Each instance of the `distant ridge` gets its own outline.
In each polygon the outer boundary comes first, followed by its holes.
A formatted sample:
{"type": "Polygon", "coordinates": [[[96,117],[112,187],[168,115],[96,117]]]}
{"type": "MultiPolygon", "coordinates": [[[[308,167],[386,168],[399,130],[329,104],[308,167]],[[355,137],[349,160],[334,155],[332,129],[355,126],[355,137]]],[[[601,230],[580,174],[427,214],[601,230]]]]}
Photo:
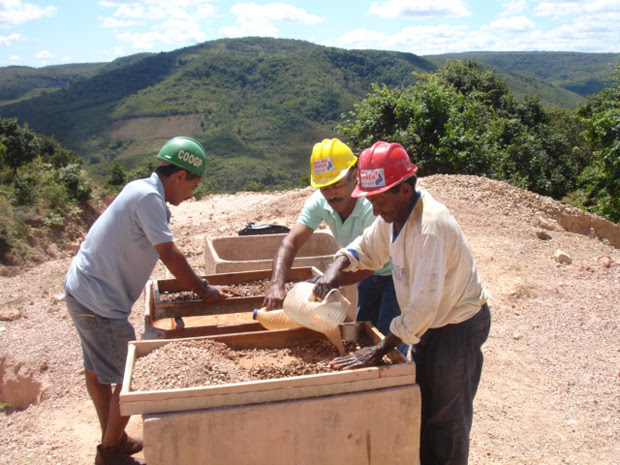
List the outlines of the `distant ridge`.
{"type": "MultiPolygon", "coordinates": [[[[105,175],[109,162],[118,159],[129,169],[150,159],[168,137],[181,134],[195,137],[207,146],[216,190],[233,192],[251,182],[272,186],[293,186],[306,171],[309,150],[316,141],[336,135],[335,128],[341,117],[367,96],[375,82],[392,87],[414,85],[417,73],[434,72],[447,57],[464,58],[467,54],[422,57],[409,53],[369,50],[347,50],[322,46],[299,40],[248,37],[210,41],[169,52],[131,55],[106,63],[55,66],[42,68],[12,67],[0,68],[0,117],[17,117],[20,124],[26,123],[36,132],[51,136],[83,157],[90,172],[101,180],[105,175]]],[[[514,71],[495,67],[518,97],[528,94],[539,95],[544,105],[572,108],[584,100],[582,96],[526,71],[552,65],[559,55],[546,56],[547,52],[519,53],[478,53],[482,62],[493,57],[498,64],[509,59],[514,71]],[[527,69],[517,69],[519,61],[540,63],[527,69]]],[[[561,66],[577,68],[584,79],[590,72],[595,80],[604,72],[603,59],[569,53],[561,66]],[[590,58],[587,65],[578,62],[590,58]]],[[[549,73],[548,79],[558,79],[559,71],[549,73]]]]}

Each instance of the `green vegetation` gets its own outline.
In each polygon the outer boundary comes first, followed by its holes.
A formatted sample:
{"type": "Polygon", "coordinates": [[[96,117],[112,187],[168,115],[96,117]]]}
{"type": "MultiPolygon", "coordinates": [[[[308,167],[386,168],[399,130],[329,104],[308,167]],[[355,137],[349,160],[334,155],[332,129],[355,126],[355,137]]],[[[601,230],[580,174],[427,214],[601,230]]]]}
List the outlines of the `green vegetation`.
{"type": "MultiPolygon", "coordinates": [[[[620,54],[616,53],[543,52],[467,52],[463,53],[428,56],[424,57],[440,65],[445,59],[460,59],[473,58],[477,61],[491,65],[497,69],[515,73],[540,79],[552,85],[557,86],[584,97],[600,92],[606,86],[607,72],[609,66],[620,62],[620,54]]],[[[526,92],[532,96],[535,92],[526,92]]],[[[513,88],[516,95],[520,94],[513,88]]],[[[508,81],[508,77],[501,75],[508,81]]]]}
{"type": "Polygon", "coordinates": [[[610,85],[591,98],[587,104],[579,109],[578,114],[586,128],[584,136],[592,154],[592,161],[579,175],[579,189],[571,198],[578,199],[576,204],[616,222],[620,221],[620,63],[612,70],[610,85]]]}
{"type": "Polygon", "coordinates": [[[613,220],[618,221],[620,190],[620,97],[618,67],[615,72],[615,84],[593,97],[588,105],[579,111],[580,118],[566,112],[546,110],[534,97],[519,101],[514,98],[504,81],[469,58],[464,62],[449,60],[439,72],[427,75],[413,86],[391,89],[385,86],[374,86],[372,93],[352,111],[339,127],[340,131],[358,152],[378,140],[401,142],[418,166],[422,175],[441,173],[478,175],[506,181],[528,190],[559,199],[573,192],[579,182],[585,198],[583,205],[613,220]]]}
{"type": "Polygon", "coordinates": [[[105,65],[99,63],[91,64],[77,64],[50,66],[42,68],[34,68],[22,66],[11,66],[0,68],[0,104],[5,104],[22,98],[26,96],[30,93],[31,97],[38,93],[51,91],[67,87],[79,81],[92,77],[105,65]]]}
{"type": "Polygon", "coordinates": [[[391,85],[414,84],[414,72],[434,71],[434,65],[412,54],[372,51],[349,51],[319,46],[303,41],[254,38],[242,39],[213,41],[167,53],[138,56],[112,67],[100,68],[96,75],[61,90],[17,103],[0,107],[0,117],[16,117],[37,132],[52,135],[87,161],[85,165],[93,177],[102,184],[106,181],[108,164],[115,160],[130,169],[153,155],[169,136],[184,134],[195,137],[206,146],[214,168],[212,184],[231,193],[241,189],[249,182],[255,182],[271,189],[296,186],[307,168],[307,157],[313,144],[322,138],[336,136],[334,128],[340,114],[349,110],[370,91],[373,81],[391,85]],[[232,172],[223,165],[245,165],[249,160],[254,169],[232,172]],[[275,165],[280,172],[269,174],[275,165]]]}
{"type": "Polygon", "coordinates": [[[463,62],[431,56],[432,62],[412,54],[374,51],[347,51],[294,40],[246,38],[213,41],[167,53],[132,55],[107,64],[70,65],[37,69],[22,67],[0,68],[0,264],[43,261],[42,244],[56,243],[60,248],[83,232],[96,215],[93,199],[102,187],[113,196],[129,181],[148,176],[155,167],[154,155],[170,136],[186,134],[199,140],[207,147],[209,179],[197,189],[196,197],[212,193],[285,189],[309,185],[308,160],[313,143],[328,137],[342,137],[358,151],[380,139],[401,142],[419,165],[421,175],[440,173],[474,174],[501,180],[584,208],[615,221],[620,221],[619,84],[618,64],[602,75],[602,63],[617,60],[618,54],[481,54],[487,64],[468,59],[463,62]],[[583,77],[608,84],[586,99],[566,89],[583,77]]]}
{"type": "Polygon", "coordinates": [[[93,187],[87,175],[81,168],[82,160],[70,151],[64,148],[54,139],[36,134],[27,127],[20,127],[15,119],[0,119],[0,226],[0,264],[18,264],[28,260],[36,262],[46,258],[36,246],[42,246],[47,243],[62,243],[73,239],[82,232],[84,225],[84,208],[91,208],[87,203],[92,197],[93,187]]]}

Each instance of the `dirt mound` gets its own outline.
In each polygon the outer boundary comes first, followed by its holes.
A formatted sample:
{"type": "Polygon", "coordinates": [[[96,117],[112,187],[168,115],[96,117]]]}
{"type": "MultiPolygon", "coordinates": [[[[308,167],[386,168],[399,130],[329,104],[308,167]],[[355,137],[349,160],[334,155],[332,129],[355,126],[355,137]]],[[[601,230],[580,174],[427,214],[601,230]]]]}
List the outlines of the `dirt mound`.
{"type": "Polygon", "coordinates": [[[8,413],[18,410],[23,410],[31,405],[36,404],[46,399],[49,395],[49,386],[42,375],[49,368],[45,362],[38,367],[28,367],[23,363],[15,362],[9,357],[4,357],[0,356],[0,405],[4,405],[4,410],[8,413]]]}
{"type": "MultiPolygon", "coordinates": [[[[448,207],[464,230],[473,251],[481,278],[491,296],[492,328],[484,348],[485,364],[476,403],[470,463],[512,465],[575,463],[583,465],[616,465],[620,463],[620,359],[618,305],[620,298],[620,251],[617,247],[618,227],[597,217],[503,183],[473,176],[433,176],[420,179],[419,184],[448,207]],[[571,258],[571,264],[559,264],[553,256],[559,248],[571,258]]],[[[100,433],[95,414],[84,388],[79,345],[62,300],[63,278],[72,257],[59,257],[16,276],[0,277],[0,309],[18,308],[22,317],[12,321],[0,321],[0,358],[34,381],[49,383],[44,401],[33,391],[39,399],[23,410],[0,414],[0,463],[91,465],[100,433]]],[[[200,273],[204,271],[204,248],[206,236],[235,236],[247,221],[293,226],[304,202],[314,190],[310,188],[283,192],[216,195],[172,207],[171,227],[177,244],[200,273]]],[[[135,304],[131,318],[138,334],[144,333],[144,298],[135,304]]],[[[171,277],[160,263],[152,275],[153,280],[171,277]]],[[[140,419],[132,417],[129,433],[140,434],[140,419]]]]}

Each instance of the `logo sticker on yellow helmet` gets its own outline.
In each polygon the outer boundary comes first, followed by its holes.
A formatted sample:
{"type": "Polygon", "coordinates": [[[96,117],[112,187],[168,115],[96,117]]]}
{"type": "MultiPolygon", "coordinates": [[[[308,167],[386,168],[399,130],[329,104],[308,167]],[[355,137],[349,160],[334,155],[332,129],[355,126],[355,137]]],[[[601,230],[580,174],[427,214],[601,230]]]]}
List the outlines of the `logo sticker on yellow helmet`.
{"type": "Polygon", "coordinates": [[[323,174],[334,171],[335,169],[333,161],[331,157],[328,158],[314,161],[314,172],[318,175],[323,174]]]}

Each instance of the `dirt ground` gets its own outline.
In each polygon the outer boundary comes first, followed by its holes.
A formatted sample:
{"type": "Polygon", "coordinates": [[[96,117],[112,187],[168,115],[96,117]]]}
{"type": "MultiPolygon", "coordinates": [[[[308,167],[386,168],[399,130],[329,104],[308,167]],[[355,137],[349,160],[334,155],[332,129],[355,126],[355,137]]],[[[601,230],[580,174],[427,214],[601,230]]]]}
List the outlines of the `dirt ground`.
{"type": "MultiPolygon", "coordinates": [[[[620,465],[620,249],[620,227],[545,198],[498,182],[474,176],[437,176],[420,179],[420,185],[449,207],[461,225],[471,245],[483,283],[491,294],[492,330],[484,349],[485,364],[475,406],[470,459],[471,464],[529,465],[533,464],[620,465]],[[571,263],[559,263],[553,254],[559,249],[571,257],[571,263]]],[[[0,404],[11,404],[0,415],[0,464],[92,464],[100,434],[96,416],[84,387],[79,344],[62,299],[63,278],[71,259],[68,253],[61,259],[50,261],[18,275],[0,279],[0,404]]],[[[311,188],[285,192],[218,195],[172,207],[172,229],[176,241],[197,271],[204,274],[204,245],[206,236],[235,236],[246,220],[292,226],[311,188]]],[[[135,303],[131,319],[138,335],[143,332],[144,296],[135,303]]],[[[133,416],[128,428],[130,434],[140,434],[142,419],[133,416]]],[[[159,263],[152,276],[153,280],[171,277],[159,263]]]]}

